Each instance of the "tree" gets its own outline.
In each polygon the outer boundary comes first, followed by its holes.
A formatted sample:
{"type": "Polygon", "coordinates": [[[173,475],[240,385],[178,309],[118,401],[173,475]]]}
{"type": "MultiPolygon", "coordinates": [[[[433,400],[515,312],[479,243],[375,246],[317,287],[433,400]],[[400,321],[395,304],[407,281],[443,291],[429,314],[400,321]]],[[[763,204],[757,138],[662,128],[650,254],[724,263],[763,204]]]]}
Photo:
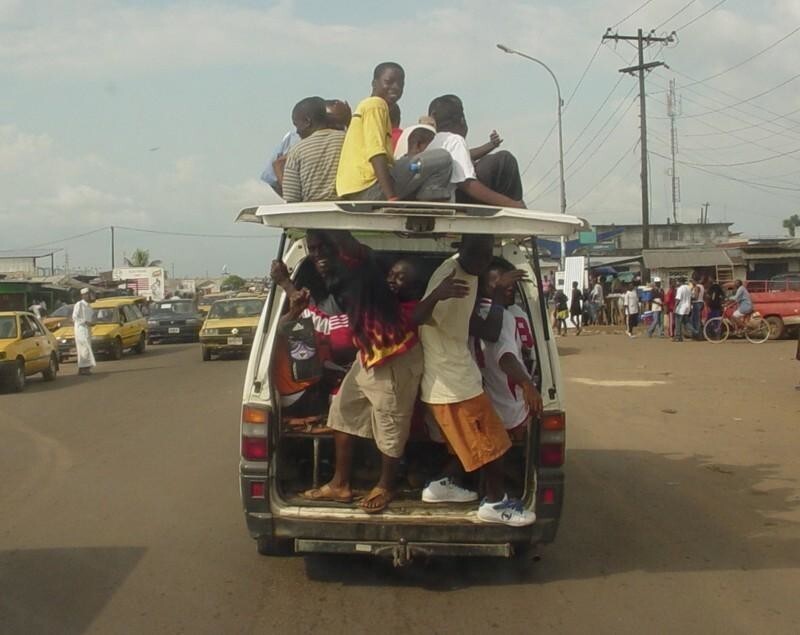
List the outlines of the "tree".
{"type": "Polygon", "coordinates": [[[138,248],[135,249],[130,258],[124,258],[126,265],[132,267],[157,267],[161,266],[162,262],[161,260],[154,260],[150,261],[150,255],[149,250],[138,248]]]}
{"type": "Polygon", "coordinates": [[[782,225],[788,232],[790,237],[796,237],[796,228],[800,226],[800,215],[794,214],[788,218],[783,220],[782,225]]]}
{"type": "Polygon", "coordinates": [[[241,289],[247,284],[245,280],[241,277],[237,275],[228,275],[223,281],[221,285],[221,290],[231,290],[236,291],[241,289]]]}

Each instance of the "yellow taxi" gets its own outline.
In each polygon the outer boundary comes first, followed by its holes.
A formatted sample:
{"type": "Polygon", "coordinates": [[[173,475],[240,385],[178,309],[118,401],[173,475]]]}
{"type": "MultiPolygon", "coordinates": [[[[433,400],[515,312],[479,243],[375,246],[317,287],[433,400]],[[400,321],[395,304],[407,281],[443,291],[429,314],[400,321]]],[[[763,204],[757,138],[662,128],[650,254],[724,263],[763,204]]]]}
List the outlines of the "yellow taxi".
{"type": "Polygon", "coordinates": [[[232,296],[232,292],[223,292],[221,293],[207,294],[200,297],[198,304],[198,310],[204,314],[208,314],[212,305],[218,300],[227,299],[232,296]]]}
{"type": "Polygon", "coordinates": [[[54,333],[60,328],[71,322],[74,304],[64,304],[58,308],[52,313],[41,319],[42,324],[50,331],[54,333]]]}
{"type": "Polygon", "coordinates": [[[32,313],[18,311],[0,312],[0,376],[10,383],[11,388],[17,392],[24,389],[27,377],[41,372],[45,380],[50,381],[55,380],[59,367],[57,340],[32,313]]]}
{"type": "Polygon", "coordinates": [[[202,347],[202,360],[207,361],[211,360],[213,354],[229,352],[249,352],[262,309],[265,301],[263,297],[251,296],[249,297],[238,297],[215,301],[211,306],[206,319],[200,332],[200,340],[202,347]]]}
{"type": "MultiPolygon", "coordinates": [[[[124,350],[131,349],[137,353],[145,353],[147,338],[147,321],[142,312],[142,308],[145,302],[143,298],[126,296],[103,298],[91,304],[94,314],[94,321],[91,329],[92,339],[92,348],[95,353],[117,360],[121,358],[124,350]]],[[[58,329],[54,334],[57,340],[61,360],[76,356],[73,325],[71,323],[58,329]]]]}

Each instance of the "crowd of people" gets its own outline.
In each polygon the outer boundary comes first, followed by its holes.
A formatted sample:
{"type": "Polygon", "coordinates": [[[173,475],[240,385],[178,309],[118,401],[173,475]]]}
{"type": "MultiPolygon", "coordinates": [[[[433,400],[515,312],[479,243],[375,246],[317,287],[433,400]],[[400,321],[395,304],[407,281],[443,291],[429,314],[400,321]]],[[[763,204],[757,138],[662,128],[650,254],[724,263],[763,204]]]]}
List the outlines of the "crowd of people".
{"type": "MultiPolygon", "coordinates": [[[[465,487],[465,473],[480,473],[482,499],[476,514],[483,521],[519,526],[533,524],[536,515],[506,493],[503,459],[515,439],[523,439],[533,417],[542,410],[542,401],[533,377],[533,332],[527,317],[515,304],[516,283],[525,275],[507,262],[493,257],[494,238],[489,235],[464,235],[456,253],[429,275],[422,262],[407,258],[388,263],[347,232],[311,230],[305,235],[309,259],[292,280],[283,261],[272,262],[271,276],[289,298],[281,320],[278,361],[274,374],[284,417],[312,418],[323,412],[334,438],[335,470],[331,481],[302,494],[313,501],[353,502],[351,479],[356,438],[373,439],[381,457],[380,477],[358,504],[367,514],[383,512],[396,495],[398,472],[419,402],[432,439],[445,443],[453,458],[422,491],[422,500],[429,503],[478,501],[479,493],[465,487]]],[[[339,200],[386,201],[406,200],[451,201],[523,208],[522,187],[517,161],[507,151],[495,151],[503,140],[493,131],[487,143],[470,150],[465,139],[468,129],[462,99],[452,94],[435,97],[419,122],[402,129],[399,104],[406,80],[402,66],[388,61],[374,68],[371,93],[352,110],[346,101],[308,97],[296,103],[291,114],[294,130],[284,136],[261,177],[288,203],[339,200]]]]}
{"type": "MultiPolygon", "coordinates": [[[[753,311],[753,305],[748,291],[740,279],[734,282],[734,295],[729,299],[719,282],[707,276],[695,275],[691,277],[672,278],[665,290],[659,277],[655,277],[651,286],[645,289],[636,277],[630,283],[615,279],[609,289],[611,293],[607,295],[601,276],[593,277],[589,288],[581,290],[577,282],[573,282],[569,299],[561,288],[549,294],[553,308],[553,326],[558,336],[567,334],[566,318],[569,316],[578,336],[585,325],[623,324],[628,337],[636,337],[636,331],[646,313],[648,322],[645,332],[647,336],[669,337],[678,342],[688,339],[702,340],[706,321],[722,316],[726,304],[731,303],[736,306],[730,317],[737,325],[743,325],[753,311]]],[[[545,287],[545,292],[553,284],[549,282],[545,287]]]]}
{"type": "Polygon", "coordinates": [[[404,92],[405,72],[398,63],[386,62],[376,66],[373,73],[371,95],[359,102],[354,112],[344,100],[308,97],[298,102],[291,112],[293,129],[286,133],[271,155],[261,178],[287,202],[342,200],[387,201],[401,200],[452,201],[524,208],[519,168],[515,158],[507,151],[493,151],[503,143],[501,137],[493,130],[487,143],[472,149],[465,143],[468,127],[461,98],[451,94],[438,96],[430,102],[427,114],[419,118],[419,123],[400,129],[401,113],[398,103],[404,92]]]}

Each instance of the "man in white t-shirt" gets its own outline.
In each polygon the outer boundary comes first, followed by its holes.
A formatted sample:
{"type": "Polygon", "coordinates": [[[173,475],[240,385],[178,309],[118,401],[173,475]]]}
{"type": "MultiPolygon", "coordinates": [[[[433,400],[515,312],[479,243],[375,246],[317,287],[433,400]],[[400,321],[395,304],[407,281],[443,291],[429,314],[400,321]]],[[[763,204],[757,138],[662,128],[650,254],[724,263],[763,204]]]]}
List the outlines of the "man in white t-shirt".
{"type": "MultiPolygon", "coordinates": [[[[494,241],[491,235],[468,235],[463,238],[457,255],[443,262],[429,280],[426,297],[446,278],[451,277],[466,284],[469,290],[467,296],[440,301],[430,316],[418,329],[424,353],[424,366],[419,398],[425,403],[452,451],[466,472],[480,470],[486,494],[478,509],[477,518],[482,521],[517,526],[531,525],[535,520],[535,513],[520,501],[507,498],[505,493],[503,459],[511,444],[509,437],[488,396],[484,391],[481,373],[469,351],[469,336],[473,335],[489,341],[496,341],[500,333],[504,308],[503,289],[508,286],[514,287],[523,273],[515,270],[504,274],[498,284],[498,289],[485,319],[476,314],[475,307],[479,275],[483,274],[491,262],[494,241]]],[[[475,501],[478,495],[457,486],[451,478],[445,477],[430,482],[422,492],[422,501],[430,503],[475,501]]]]}
{"type": "Polygon", "coordinates": [[[692,294],[691,289],[687,283],[686,278],[680,278],[680,285],[676,291],[675,304],[675,315],[676,319],[675,330],[673,341],[683,342],[683,334],[684,328],[688,328],[692,337],[694,333],[689,320],[691,312],[692,294]]]}
{"type": "Polygon", "coordinates": [[[503,151],[485,156],[479,161],[477,171],[465,139],[468,129],[461,100],[456,95],[444,95],[433,100],[429,107],[429,115],[435,119],[437,134],[426,150],[443,149],[450,153],[452,160],[452,169],[450,181],[452,199],[462,202],[517,208],[526,208],[522,200],[522,188],[516,161],[509,153],[503,151]]]}
{"type": "MultiPolygon", "coordinates": [[[[471,349],[482,375],[484,387],[512,440],[523,440],[530,421],[531,410],[537,411],[541,409],[541,397],[529,370],[535,367],[533,334],[527,314],[515,303],[515,289],[507,286],[505,294],[503,321],[499,337],[495,343],[472,337],[471,349]]],[[[501,259],[495,259],[485,274],[480,277],[478,311],[479,315],[486,317],[491,309],[498,281],[505,272],[513,270],[513,266],[501,259]]]]}
{"type": "Polygon", "coordinates": [[[705,305],[705,287],[699,279],[695,277],[694,282],[694,287],[692,291],[691,320],[692,328],[697,338],[701,332],[703,324],[702,319],[702,315],[705,305]]]}
{"type": "Polygon", "coordinates": [[[624,305],[624,310],[626,318],[627,334],[630,337],[635,337],[633,330],[638,324],[639,310],[639,302],[637,289],[634,283],[629,283],[623,299],[624,305]]]}

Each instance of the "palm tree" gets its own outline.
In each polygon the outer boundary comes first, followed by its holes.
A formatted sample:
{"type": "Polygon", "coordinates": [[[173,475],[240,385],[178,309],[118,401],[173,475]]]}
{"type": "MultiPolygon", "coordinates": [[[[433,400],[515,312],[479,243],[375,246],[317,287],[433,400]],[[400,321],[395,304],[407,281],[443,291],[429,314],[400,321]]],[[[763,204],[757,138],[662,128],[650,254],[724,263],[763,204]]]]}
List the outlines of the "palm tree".
{"type": "Polygon", "coordinates": [[[150,257],[149,250],[138,248],[133,251],[130,258],[124,258],[126,265],[130,267],[157,267],[161,266],[162,262],[161,260],[154,260],[150,261],[150,257]]]}
{"type": "Polygon", "coordinates": [[[796,237],[796,228],[800,226],[800,215],[794,214],[788,218],[783,220],[782,225],[788,232],[790,237],[796,237]]]}

